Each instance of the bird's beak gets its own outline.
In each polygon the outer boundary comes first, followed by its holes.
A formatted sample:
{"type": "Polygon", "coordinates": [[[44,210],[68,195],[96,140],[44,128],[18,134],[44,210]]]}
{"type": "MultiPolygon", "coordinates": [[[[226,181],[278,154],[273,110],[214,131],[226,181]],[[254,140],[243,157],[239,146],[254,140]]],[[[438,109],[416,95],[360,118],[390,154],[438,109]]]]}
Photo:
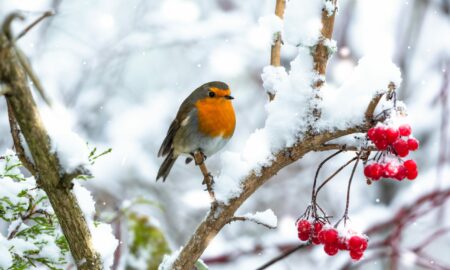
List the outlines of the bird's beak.
{"type": "Polygon", "coordinates": [[[229,95],[227,95],[223,97],[226,97],[224,98],[231,100],[235,98],[229,95]]]}

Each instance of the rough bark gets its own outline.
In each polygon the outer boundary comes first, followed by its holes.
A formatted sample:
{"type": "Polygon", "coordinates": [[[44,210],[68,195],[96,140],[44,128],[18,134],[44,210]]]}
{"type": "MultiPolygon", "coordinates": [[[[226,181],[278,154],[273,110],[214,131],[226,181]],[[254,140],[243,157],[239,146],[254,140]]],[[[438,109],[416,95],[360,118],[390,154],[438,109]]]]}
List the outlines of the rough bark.
{"type": "Polygon", "coordinates": [[[17,52],[12,44],[5,34],[0,33],[0,82],[7,85],[10,91],[4,95],[8,104],[30,150],[35,170],[34,175],[38,184],[46,193],[60,223],[63,232],[69,245],[71,253],[79,269],[102,269],[101,259],[92,246],[91,235],[83,214],[74,195],[71,190],[60,185],[63,174],[56,155],[52,153],[49,138],[40,116],[39,112],[28,85],[26,73],[19,61],[17,52]]]}

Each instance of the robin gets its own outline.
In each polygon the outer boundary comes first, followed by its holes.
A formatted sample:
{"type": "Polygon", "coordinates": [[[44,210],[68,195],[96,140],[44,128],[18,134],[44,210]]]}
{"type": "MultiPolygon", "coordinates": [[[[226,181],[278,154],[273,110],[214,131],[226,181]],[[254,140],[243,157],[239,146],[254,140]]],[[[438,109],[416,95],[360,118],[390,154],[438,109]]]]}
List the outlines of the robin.
{"type": "MultiPolygon", "coordinates": [[[[182,154],[193,156],[195,152],[200,151],[205,159],[219,151],[230,139],[234,133],[235,125],[235,115],[231,100],[233,99],[231,92],[227,84],[219,81],[214,81],[202,85],[193,91],[182,103],[175,118],[168,129],[167,134],[158,152],[158,157],[163,156],[167,156],[159,169],[156,180],[162,177],[164,182],[167,177],[173,165],[178,157],[182,154]]],[[[193,160],[191,157],[187,157],[186,164],[193,160]]]]}

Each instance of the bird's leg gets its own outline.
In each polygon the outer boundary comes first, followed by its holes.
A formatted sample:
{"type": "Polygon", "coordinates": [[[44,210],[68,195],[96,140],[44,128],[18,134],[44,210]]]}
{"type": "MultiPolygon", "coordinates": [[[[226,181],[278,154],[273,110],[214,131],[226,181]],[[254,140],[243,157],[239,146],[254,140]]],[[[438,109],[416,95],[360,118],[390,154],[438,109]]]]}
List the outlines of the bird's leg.
{"type": "Polygon", "coordinates": [[[195,159],[195,164],[198,165],[202,173],[204,178],[202,184],[206,184],[206,189],[208,192],[214,205],[216,202],[215,195],[213,190],[213,186],[214,182],[212,174],[208,171],[204,162],[206,158],[206,156],[201,151],[197,151],[193,153],[194,161],[195,159]]]}

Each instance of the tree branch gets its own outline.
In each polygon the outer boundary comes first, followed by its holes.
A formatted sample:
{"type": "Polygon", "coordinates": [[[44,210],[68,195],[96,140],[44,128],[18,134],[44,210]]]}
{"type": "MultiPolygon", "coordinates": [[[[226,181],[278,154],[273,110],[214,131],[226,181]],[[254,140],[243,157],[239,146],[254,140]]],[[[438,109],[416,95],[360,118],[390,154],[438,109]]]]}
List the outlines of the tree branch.
{"type": "MultiPolygon", "coordinates": [[[[312,151],[317,151],[321,149],[323,145],[331,140],[347,135],[360,132],[366,132],[373,125],[372,120],[344,130],[329,131],[320,133],[307,132],[294,146],[283,149],[274,154],[274,158],[271,165],[263,167],[257,172],[251,171],[241,182],[242,191],[237,197],[231,198],[227,205],[221,204],[216,207],[211,209],[178,255],[171,268],[177,270],[192,269],[195,263],[199,258],[210,242],[224,226],[232,220],[236,211],[254,192],[282,169],[292,163],[300,159],[306,154],[312,151]]],[[[314,69],[320,74],[324,75],[328,58],[328,50],[323,41],[316,47],[316,52],[313,56],[314,62],[314,69]]],[[[331,38],[334,24],[335,10],[331,16],[325,9],[322,13],[322,20],[323,24],[322,35],[327,38],[331,38]]],[[[317,90],[323,83],[316,83],[314,85],[317,90]]]]}
{"type": "MultiPolygon", "coordinates": [[[[330,55],[329,47],[327,45],[326,41],[331,39],[334,27],[335,16],[336,14],[336,8],[330,15],[327,10],[323,9],[322,14],[321,20],[322,24],[321,37],[318,44],[316,45],[313,56],[314,64],[314,70],[320,75],[325,76],[327,65],[328,60],[330,55]]],[[[314,88],[318,89],[322,86],[324,82],[324,78],[319,78],[314,84],[314,88]]],[[[333,3],[336,4],[336,0],[334,0],[333,3]]]]}
{"type": "MultiPolygon", "coordinates": [[[[282,39],[281,32],[276,33],[276,39],[271,47],[271,52],[270,63],[271,65],[276,67],[281,65],[281,53],[282,39]]],[[[275,15],[279,17],[281,19],[283,19],[286,2],[286,0],[276,0],[275,15]]],[[[270,101],[274,99],[275,95],[269,92],[268,93],[270,101]]]]}
{"type": "Polygon", "coordinates": [[[340,130],[313,135],[307,135],[301,140],[296,143],[295,146],[281,150],[274,155],[274,160],[271,165],[261,168],[260,173],[250,172],[248,176],[241,181],[242,191],[239,196],[231,199],[228,205],[218,205],[217,208],[210,210],[205,218],[196,230],[186,245],[184,246],[172,267],[174,269],[191,269],[208,245],[210,240],[233,218],[235,212],[241,205],[246,200],[259,188],[282,169],[287,166],[298,160],[311,151],[315,151],[326,142],[346,135],[358,132],[366,132],[369,126],[364,123],[358,126],[344,130],[340,130]],[[286,151],[290,151],[291,155],[285,155],[286,151]]]}
{"type": "Polygon", "coordinates": [[[266,223],[264,223],[256,219],[251,218],[242,216],[235,216],[230,219],[228,223],[231,223],[237,221],[250,221],[255,223],[266,227],[270,229],[275,229],[276,227],[277,226],[272,226],[266,223]]]}
{"type": "Polygon", "coordinates": [[[54,12],[52,11],[47,11],[45,12],[33,22],[19,33],[15,39],[16,41],[18,40],[25,35],[34,27],[46,18],[54,15],[54,12]]]}
{"type": "Polygon", "coordinates": [[[311,245],[311,243],[307,242],[309,243],[301,244],[293,248],[284,252],[278,256],[272,259],[263,265],[257,268],[256,270],[262,270],[266,269],[276,263],[282,260],[298,250],[302,249],[311,245]]]}
{"type": "Polygon", "coordinates": [[[0,76],[0,82],[7,85],[11,89],[11,93],[5,96],[11,107],[11,111],[18,124],[32,155],[36,172],[37,180],[46,193],[51,204],[60,223],[63,232],[67,240],[73,257],[79,269],[91,269],[96,270],[102,268],[101,259],[92,246],[91,235],[83,214],[74,195],[69,189],[61,188],[59,184],[61,181],[61,176],[59,172],[62,171],[55,153],[51,152],[50,140],[46,130],[42,122],[39,111],[33,98],[27,82],[27,73],[20,61],[19,55],[15,48],[9,27],[14,18],[21,17],[19,14],[10,14],[5,20],[2,27],[3,31],[0,35],[0,76]]]}
{"type": "Polygon", "coordinates": [[[194,159],[196,164],[200,169],[204,177],[203,183],[206,184],[207,190],[209,194],[213,204],[213,207],[216,203],[215,195],[213,189],[213,181],[214,183],[213,177],[209,172],[204,162],[205,158],[203,154],[202,153],[198,151],[194,153],[194,159]]]}
{"type": "Polygon", "coordinates": [[[15,150],[19,159],[24,166],[31,174],[37,178],[37,172],[35,166],[32,161],[28,158],[26,154],[20,138],[20,131],[17,124],[12,108],[9,102],[7,100],[8,115],[9,123],[15,150]]]}

